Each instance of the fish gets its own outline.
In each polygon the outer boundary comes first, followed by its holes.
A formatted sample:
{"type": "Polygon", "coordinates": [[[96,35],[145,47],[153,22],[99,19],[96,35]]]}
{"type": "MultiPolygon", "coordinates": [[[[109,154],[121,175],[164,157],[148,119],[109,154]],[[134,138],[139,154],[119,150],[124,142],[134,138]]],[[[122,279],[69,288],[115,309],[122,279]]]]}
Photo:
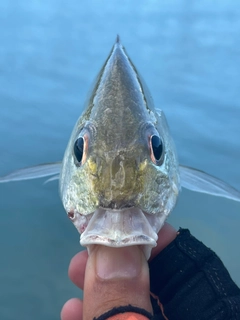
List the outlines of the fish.
{"type": "Polygon", "coordinates": [[[68,216],[80,234],[80,244],[88,248],[92,245],[97,244],[115,247],[141,245],[147,259],[156,243],[159,231],[174,208],[182,187],[190,190],[227,198],[236,201],[240,201],[240,191],[220,180],[204,172],[187,166],[179,165],[176,149],[163,111],[155,108],[148,89],[118,37],[110,53],[98,75],[85,109],[77,121],[70,138],[62,162],[48,163],[18,170],[0,178],[0,183],[32,179],[52,176],[47,182],[59,179],[59,187],[61,199],[68,216]]]}

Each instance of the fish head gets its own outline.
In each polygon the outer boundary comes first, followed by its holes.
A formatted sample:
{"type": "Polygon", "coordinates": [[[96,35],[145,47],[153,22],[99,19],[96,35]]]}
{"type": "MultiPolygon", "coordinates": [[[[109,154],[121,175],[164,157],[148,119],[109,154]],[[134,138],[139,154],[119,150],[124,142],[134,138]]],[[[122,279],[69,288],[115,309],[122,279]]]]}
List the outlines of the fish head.
{"type": "Polygon", "coordinates": [[[81,244],[86,245],[97,243],[114,246],[138,244],[155,246],[158,232],[164,221],[175,205],[180,186],[179,180],[178,165],[175,149],[164,114],[161,110],[155,110],[150,96],[147,89],[121,43],[117,41],[98,76],[92,93],[85,110],[76,123],[64,156],[62,170],[60,178],[60,191],[64,207],[80,233],[82,233],[81,244]]]}

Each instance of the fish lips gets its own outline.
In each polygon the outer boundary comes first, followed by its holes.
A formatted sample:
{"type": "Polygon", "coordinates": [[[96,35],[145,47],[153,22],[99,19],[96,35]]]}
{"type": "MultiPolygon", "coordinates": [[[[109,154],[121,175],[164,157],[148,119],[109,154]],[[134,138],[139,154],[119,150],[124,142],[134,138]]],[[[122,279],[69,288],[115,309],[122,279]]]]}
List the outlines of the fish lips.
{"type": "Polygon", "coordinates": [[[71,219],[81,235],[80,240],[80,244],[87,247],[89,249],[91,245],[98,244],[113,247],[122,247],[136,245],[142,246],[145,255],[147,259],[150,257],[151,249],[157,245],[158,233],[166,218],[165,215],[148,214],[143,212],[141,209],[135,207],[118,210],[106,208],[99,208],[91,214],[84,216],[75,211],[74,218],[71,219]]]}

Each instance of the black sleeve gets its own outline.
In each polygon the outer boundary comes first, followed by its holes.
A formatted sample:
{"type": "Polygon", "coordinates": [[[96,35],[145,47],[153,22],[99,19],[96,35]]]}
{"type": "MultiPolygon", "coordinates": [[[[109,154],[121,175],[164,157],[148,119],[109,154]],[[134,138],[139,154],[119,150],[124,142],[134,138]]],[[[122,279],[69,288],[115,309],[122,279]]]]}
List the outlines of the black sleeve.
{"type": "Polygon", "coordinates": [[[156,299],[152,299],[154,314],[154,319],[185,320],[240,320],[240,290],[231,278],[228,272],[221,261],[215,253],[191,235],[188,229],[180,229],[178,235],[175,240],[171,243],[156,257],[149,263],[150,273],[150,283],[151,291],[158,299],[158,304],[156,299]]]}

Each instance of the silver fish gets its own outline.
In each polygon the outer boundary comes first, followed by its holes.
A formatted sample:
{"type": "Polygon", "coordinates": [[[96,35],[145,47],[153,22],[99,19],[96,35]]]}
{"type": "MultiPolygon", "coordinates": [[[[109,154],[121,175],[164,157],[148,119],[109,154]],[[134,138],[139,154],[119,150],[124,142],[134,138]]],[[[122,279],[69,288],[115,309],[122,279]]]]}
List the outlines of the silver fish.
{"type": "MultiPolygon", "coordinates": [[[[77,121],[69,141],[62,163],[48,164],[19,170],[4,177],[0,178],[0,182],[5,182],[43,177],[60,173],[60,192],[63,205],[70,218],[81,235],[80,241],[81,245],[101,244],[114,247],[134,245],[142,245],[147,259],[150,255],[151,249],[156,245],[157,234],[166,219],[175,206],[181,186],[195,191],[207,193],[240,201],[240,192],[224,182],[205,173],[188,167],[179,166],[173,141],[163,112],[154,108],[153,103],[147,89],[121,43],[118,38],[98,76],[86,109],[77,121]]],[[[58,179],[58,175],[48,180],[58,179]]]]}

